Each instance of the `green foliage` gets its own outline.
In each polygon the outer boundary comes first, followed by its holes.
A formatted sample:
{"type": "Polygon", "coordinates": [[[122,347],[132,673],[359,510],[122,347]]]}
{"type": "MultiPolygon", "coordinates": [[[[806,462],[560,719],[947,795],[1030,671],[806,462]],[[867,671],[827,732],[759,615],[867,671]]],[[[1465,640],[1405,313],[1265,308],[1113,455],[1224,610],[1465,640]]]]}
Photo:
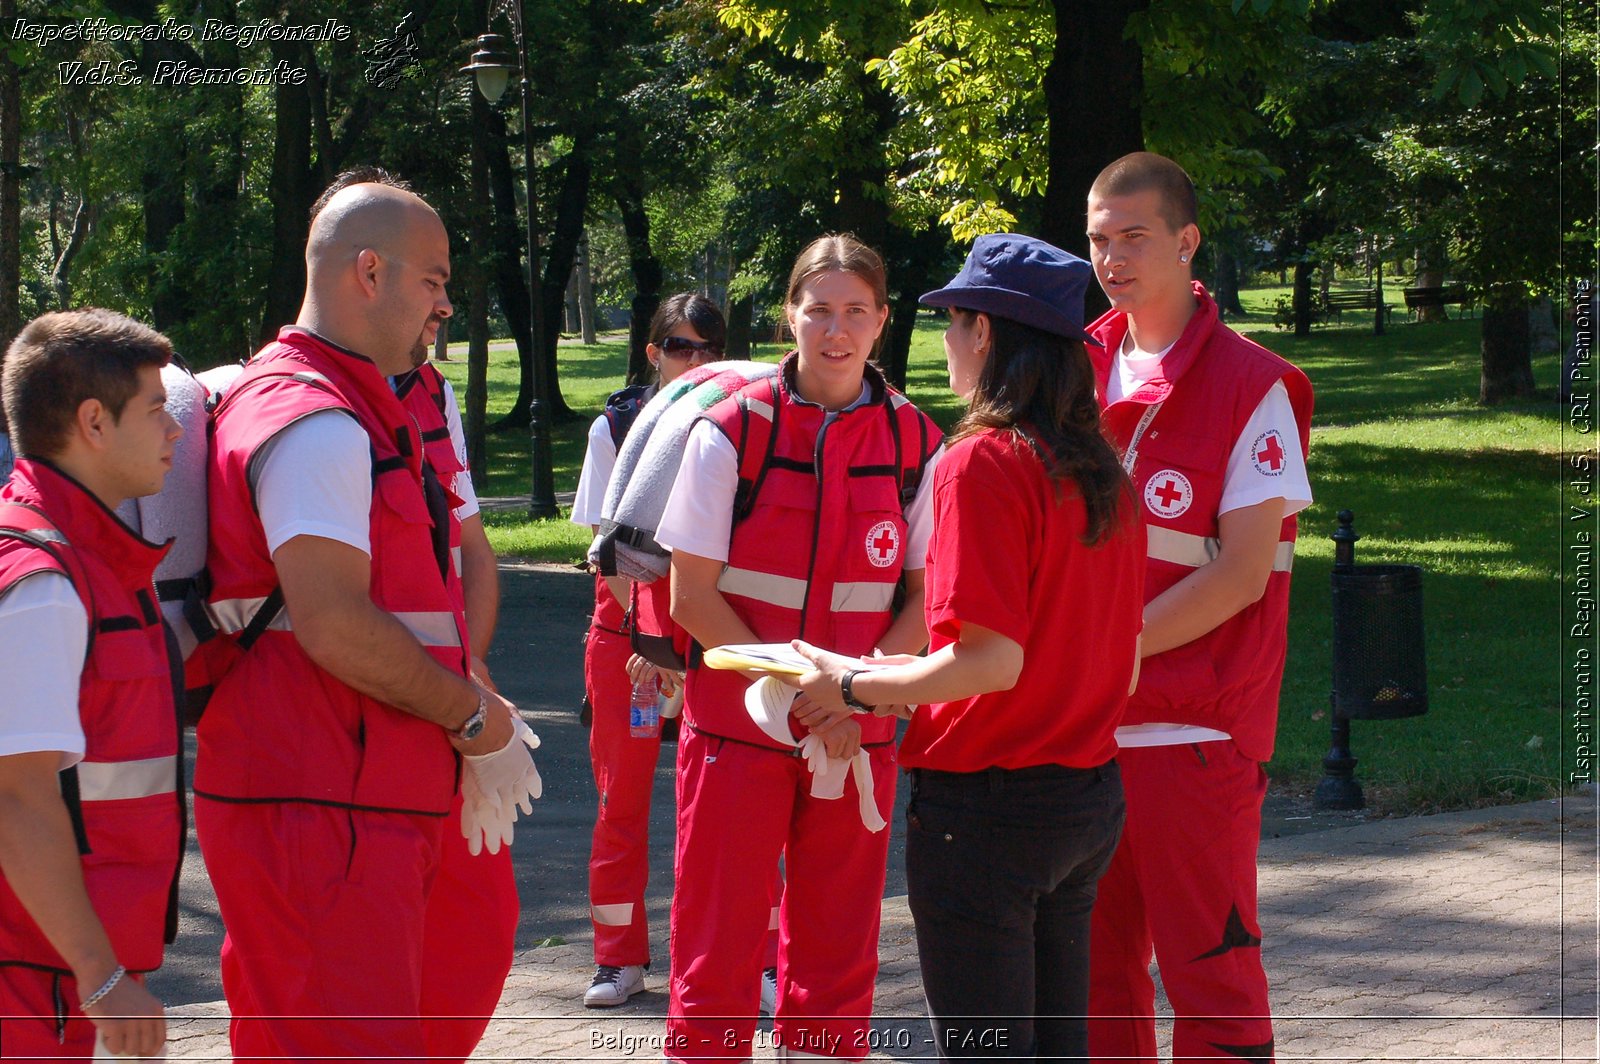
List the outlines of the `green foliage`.
{"type": "Polygon", "coordinates": [[[873,58],[865,66],[912,107],[916,128],[929,142],[915,156],[907,186],[926,195],[937,194],[947,205],[939,219],[960,242],[1015,226],[1014,203],[1042,195],[1047,177],[1048,124],[1045,120],[1042,80],[1055,44],[1051,4],[1038,0],[1011,5],[959,2],[941,4],[913,23],[906,39],[881,59],[873,58]]]}

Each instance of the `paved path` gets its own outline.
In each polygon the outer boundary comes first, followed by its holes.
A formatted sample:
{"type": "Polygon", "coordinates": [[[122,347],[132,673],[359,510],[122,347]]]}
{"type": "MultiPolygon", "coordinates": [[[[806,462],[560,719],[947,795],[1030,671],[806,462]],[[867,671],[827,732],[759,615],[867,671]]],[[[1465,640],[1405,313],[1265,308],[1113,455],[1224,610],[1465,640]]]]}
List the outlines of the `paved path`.
{"type": "MultiPolygon", "coordinates": [[[[1581,798],[1419,818],[1392,819],[1263,842],[1261,865],[1262,916],[1281,1061],[1596,1061],[1596,825],[1593,796],[1581,798]]],[[[498,1011],[475,1060],[656,1060],[666,1003],[661,974],[650,975],[651,991],[608,1013],[584,1010],[571,992],[591,970],[589,944],[585,941],[520,952],[498,1011]]],[[[884,902],[873,1060],[930,1059],[911,924],[902,896],[884,902]]],[[[177,1008],[171,1057],[186,1060],[226,1059],[227,1051],[221,1004],[177,1008]]],[[[757,1059],[772,1059],[770,1044],[758,1043],[757,1059]]]]}

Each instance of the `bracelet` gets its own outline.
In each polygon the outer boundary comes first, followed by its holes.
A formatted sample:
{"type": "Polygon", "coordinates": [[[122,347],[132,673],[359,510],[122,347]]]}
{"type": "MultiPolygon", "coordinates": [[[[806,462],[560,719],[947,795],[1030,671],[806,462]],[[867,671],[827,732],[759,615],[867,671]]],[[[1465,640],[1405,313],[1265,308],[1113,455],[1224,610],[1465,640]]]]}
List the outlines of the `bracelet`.
{"type": "Polygon", "coordinates": [[[83,1000],[80,1005],[80,1011],[87,1013],[87,1010],[107,996],[118,984],[126,973],[125,967],[119,963],[110,976],[100,988],[83,1000]]]}
{"type": "Polygon", "coordinates": [[[846,706],[858,711],[870,711],[871,707],[864,704],[855,698],[852,688],[854,679],[862,670],[849,670],[843,675],[840,686],[842,699],[846,706]]]}

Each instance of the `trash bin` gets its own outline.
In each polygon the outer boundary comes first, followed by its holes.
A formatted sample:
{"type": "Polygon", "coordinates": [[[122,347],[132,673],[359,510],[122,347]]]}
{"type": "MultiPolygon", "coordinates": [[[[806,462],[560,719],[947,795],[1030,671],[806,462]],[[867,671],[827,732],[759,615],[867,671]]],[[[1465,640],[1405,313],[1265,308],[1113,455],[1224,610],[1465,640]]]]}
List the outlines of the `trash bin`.
{"type": "Polygon", "coordinates": [[[1426,713],[1428,703],[1424,639],[1421,568],[1410,565],[1336,565],[1332,573],[1333,712],[1350,720],[1401,719],[1426,713]]]}

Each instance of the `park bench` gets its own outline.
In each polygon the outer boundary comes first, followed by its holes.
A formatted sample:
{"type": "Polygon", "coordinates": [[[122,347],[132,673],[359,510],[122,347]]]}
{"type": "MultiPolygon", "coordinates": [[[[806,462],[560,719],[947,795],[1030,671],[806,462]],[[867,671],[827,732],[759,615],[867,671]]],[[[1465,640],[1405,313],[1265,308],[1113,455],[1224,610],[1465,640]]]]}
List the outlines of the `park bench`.
{"type": "Polygon", "coordinates": [[[1431,287],[1412,287],[1403,290],[1404,301],[1409,314],[1414,320],[1420,310],[1431,308],[1443,308],[1451,304],[1460,305],[1465,312],[1473,307],[1473,301],[1465,286],[1459,284],[1431,287]]]}
{"type": "MultiPolygon", "coordinates": [[[[1326,314],[1342,322],[1342,311],[1373,310],[1378,306],[1378,293],[1376,289],[1359,289],[1330,291],[1327,296],[1323,308],[1326,314]]],[[[1384,313],[1386,323],[1393,310],[1385,304],[1384,313]]]]}

